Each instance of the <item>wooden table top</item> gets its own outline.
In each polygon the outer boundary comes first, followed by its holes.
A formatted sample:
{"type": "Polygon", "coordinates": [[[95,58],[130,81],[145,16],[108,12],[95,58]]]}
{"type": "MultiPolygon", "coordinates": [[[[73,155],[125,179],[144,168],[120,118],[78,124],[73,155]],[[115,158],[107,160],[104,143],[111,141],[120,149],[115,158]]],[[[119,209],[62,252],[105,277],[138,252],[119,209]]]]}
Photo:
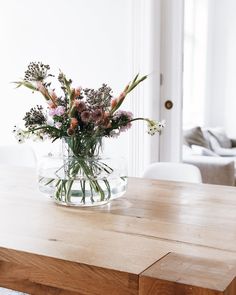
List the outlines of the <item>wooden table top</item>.
{"type": "Polygon", "coordinates": [[[0,286],[41,295],[48,294],[72,295],[79,294],[181,294],[236,294],[236,285],[234,277],[236,276],[236,188],[232,187],[197,184],[192,184],[132,178],[128,181],[128,190],[125,196],[101,207],[80,209],[63,207],[55,204],[38,190],[36,174],[31,168],[1,167],[0,172],[0,286]]]}

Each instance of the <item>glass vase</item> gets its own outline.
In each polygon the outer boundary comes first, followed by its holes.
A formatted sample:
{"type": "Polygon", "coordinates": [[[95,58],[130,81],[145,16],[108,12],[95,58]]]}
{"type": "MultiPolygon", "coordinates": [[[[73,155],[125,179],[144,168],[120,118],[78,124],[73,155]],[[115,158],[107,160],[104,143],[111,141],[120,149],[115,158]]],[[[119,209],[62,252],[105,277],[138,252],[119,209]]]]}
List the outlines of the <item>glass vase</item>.
{"type": "Polygon", "coordinates": [[[93,141],[90,146],[86,141],[86,146],[82,146],[80,142],[77,139],[65,138],[62,141],[62,151],[61,155],[57,156],[50,154],[42,160],[38,173],[39,185],[39,189],[44,193],[51,196],[57,204],[68,206],[82,206],[80,207],[101,205],[105,204],[111,200],[122,196],[126,192],[127,178],[125,160],[116,158],[113,159],[102,156],[102,147],[101,140],[93,141]]]}

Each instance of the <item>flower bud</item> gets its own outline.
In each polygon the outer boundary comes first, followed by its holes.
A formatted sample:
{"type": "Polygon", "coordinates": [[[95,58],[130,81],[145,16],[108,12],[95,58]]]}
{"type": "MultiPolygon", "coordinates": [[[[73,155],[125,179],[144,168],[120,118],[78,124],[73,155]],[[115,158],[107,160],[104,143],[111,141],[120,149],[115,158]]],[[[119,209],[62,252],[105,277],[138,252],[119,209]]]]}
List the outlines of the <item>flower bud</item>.
{"type": "Polygon", "coordinates": [[[67,131],[68,136],[72,136],[74,133],[74,129],[70,128],[68,128],[67,131]]]}
{"type": "Polygon", "coordinates": [[[115,98],[111,100],[111,107],[114,108],[116,107],[117,103],[117,99],[115,98]]]}
{"type": "Polygon", "coordinates": [[[78,120],[75,118],[71,118],[70,124],[70,128],[73,129],[75,129],[78,125],[78,120]]]}

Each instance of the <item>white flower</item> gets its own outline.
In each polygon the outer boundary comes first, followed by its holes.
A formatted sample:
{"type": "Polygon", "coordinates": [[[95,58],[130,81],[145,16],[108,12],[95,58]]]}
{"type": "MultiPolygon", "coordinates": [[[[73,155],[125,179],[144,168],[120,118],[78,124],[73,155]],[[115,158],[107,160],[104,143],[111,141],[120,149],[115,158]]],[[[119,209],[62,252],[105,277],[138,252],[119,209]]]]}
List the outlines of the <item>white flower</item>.
{"type": "Polygon", "coordinates": [[[118,129],[114,129],[116,130],[112,130],[110,133],[110,136],[113,138],[117,138],[120,134],[120,130],[118,129]]]}
{"type": "Polygon", "coordinates": [[[150,135],[154,135],[157,131],[158,133],[158,129],[156,125],[149,125],[148,128],[148,134],[150,135]]]}
{"type": "Polygon", "coordinates": [[[16,140],[17,138],[18,143],[24,143],[26,138],[27,138],[28,135],[27,134],[24,130],[16,126],[14,126],[13,132],[15,136],[16,140]]]}
{"type": "Polygon", "coordinates": [[[158,132],[160,133],[165,126],[165,121],[163,120],[160,122],[152,120],[148,120],[148,134],[153,135],[151,136],[156,135],[154,134],[158,132]]]}
{"type": "Polygon", "coordinates": [[[49,117],[48,119],[47,117],[47,123],[46,121],[47,125],[52,126],[54,126],[54,120],[53,119],[49,117]]]}
{"type": "Polygon", "coordinates": [[[161,131],[166,125],[166,121],[164,120],[160,121],[162,122],[158,122],[158,126],[161,131]]]}

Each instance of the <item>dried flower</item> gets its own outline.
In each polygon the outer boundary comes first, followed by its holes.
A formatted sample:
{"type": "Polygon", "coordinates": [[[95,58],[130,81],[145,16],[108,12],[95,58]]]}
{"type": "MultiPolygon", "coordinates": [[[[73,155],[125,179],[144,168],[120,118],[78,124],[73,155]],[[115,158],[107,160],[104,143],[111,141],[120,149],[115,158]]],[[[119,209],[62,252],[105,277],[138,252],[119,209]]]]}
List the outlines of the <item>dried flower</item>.
{"type": "Polygon", "coordinates": [[[36,125],[42,125],[46,123],[46,118],[44,114],[43,113],[43,107],[38,105],[35,107],[30,109],[30,111],[26,113],[25,117],[22,119],[25,121],[25,125],[26,127],[30,127],[36,125]]]}
{"type": "Polygon", "coordinates": [[[74,104],[76,107],[79,113],[84,112],[82,111],[86,110],[86,106],[85,102],[80,100],[76,99],[74,103],[74,104]]]}
{"type": "Polygon", "coordinates": [[[54,140],[58,138],[69,136],[73,136],[77,140],[81,142],[76,146],[80,147],[86,145],[91,145],[90,141],[96,143],[98,138],[105,137],[116,137],[130,128],[133,121],[142,120],[148,122],[148,133],[152,135],[162,130],[165,125],[164,121],[160,122],[153,121],[145,118],[133,118],[133,114],[130,112],[119,110],[126,96],[140,83],[146,79],[146,75],[140,78],[137,74],[132,82],[128,84],[118,97],[113,97],[111,88],[106,83],[96,90],[92,89],[79,87],[76,88],[72,87],[72,80],[67,78],[64,73],[59,72],[58,80],[64,93],[62,96],[58,97],[55,91],[51,86],[51,81],[47,82],[48,78],[53,76],[49,73],[50,67],[40,62],[36,63],[30,63],[25,74],[25,79],[16,83],[18,87],[24,86],[31,90],[40,92],[44,97],[49,105],[45,112],[42,106],[37,106],[31,109],[24,117],[26,130],[19,130],[15,132],[19,141],[22,142],[31,135],[34,139],[38,138],[42,139],[48,137],[54,140]]]}
{"type": "Polygon", "coordinates": [[[100,109],[96,109],[92,114],[92,118],[95,122],[99,122],[103,117],[103,111],[100,109]]]}
{"type": "Polygon", "coordinates": [[[45,65],[41,62],[36,62],[38,63],[32,62],[31,62],[28,67],[28,68],[25,73],[25,77],[24,80],[27,81],[43,81],[48,77],[53,75],[48,74],[49,69],[50,71],[50,67],[49,65],[45,65]]]}
{"type": "Polygon", "coordinates": [[[88,111],[83,111],[81,114],[81,118],[84,123],[88,123],[90,121],[91,117],[91,113],[88,111]]]}
{"type": "Polygon", "coordinates": [[[112,91],[110,87],[109,87],[105,84],[103,84],[102,87],[97,90],[91,89],[86,89],[85,88],[84,93],[87,99],[88,104],[90,104],[92,108],[96,109],[97,108],[101,108],[105,110],[109,108],[110,107],[112,95],[111,94],[112,91]]]}

